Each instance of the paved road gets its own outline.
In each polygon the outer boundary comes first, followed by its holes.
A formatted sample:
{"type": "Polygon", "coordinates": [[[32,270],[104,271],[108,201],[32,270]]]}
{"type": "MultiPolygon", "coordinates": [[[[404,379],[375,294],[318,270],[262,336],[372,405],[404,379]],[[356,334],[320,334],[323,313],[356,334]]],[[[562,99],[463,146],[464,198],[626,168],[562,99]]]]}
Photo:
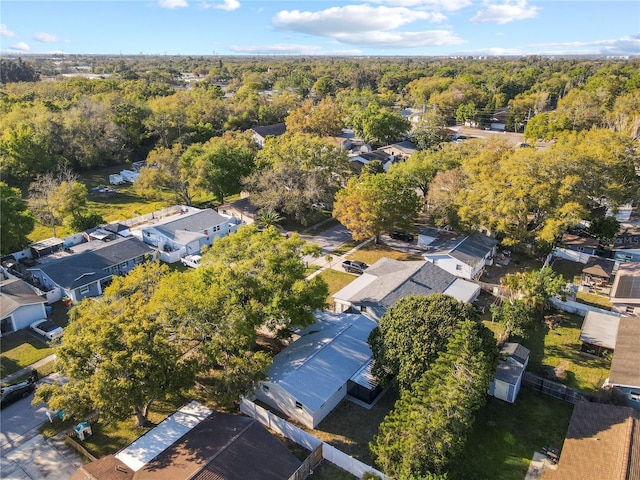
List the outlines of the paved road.
{"type": "Polygon", "coordinates": [[[322,249],[322,253],[320,257],[316,258],[309,256],[304,256],[303,261],[309,264],[325,264],[324,257],[335,250],[341,245],[352,240],[351,234],[347,228],[339,224],[338,225],[334,225],[315,235],[308,235],[302,234],[301,237],[309,242],[319,244],[322,249]]]}

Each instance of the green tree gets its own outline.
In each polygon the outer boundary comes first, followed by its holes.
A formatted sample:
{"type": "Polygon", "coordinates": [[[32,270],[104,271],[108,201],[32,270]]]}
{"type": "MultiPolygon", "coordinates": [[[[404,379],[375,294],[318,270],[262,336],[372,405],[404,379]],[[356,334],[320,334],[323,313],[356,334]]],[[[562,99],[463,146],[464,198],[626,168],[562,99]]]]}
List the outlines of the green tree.
{"type": "Polygon", "coordinates": [[[443,143],[449,141],[449,136],[447,130],[447,124],[445,118],[436,110],[431,110],[421,115],[419,122],[413,128],[411,135],[412,140],[421,150],[431,149],[435,149],[443,143]]]}
{"type": "Polygon", "coordinates": [[[609,216],[607,217],[597,217],[592,220],[588,230],[593,235],[605,244],[608,244],[617,236],[620,231],[620,222],[613,216],[609,216]]]}
{"type": "Polygon", "coordinates": [[[195,370],[192,357],[185,355],[184,345],[172,338],[172,331],[159,313],[162,301],[153,295],[169,268],[157,262],[139,265],[126,276],[116,277],[99,299],[86,299],[74,308],[74,312],[60,344],[56,347],[57,367],[69,380],[65,384],[42,385],[37,391],[33,402],[46,401],[53,410],[61,409],[74,418],[79,418],[91,411],[97,411],[106,418],[123,419],[135,416],[138,427],[145,425],[150,408],[154,402],[179,394],[193,384],[195,370]]]}
{"type": "Polygon", "coordinates": [[[485,404],[487,391],[497,363],[497,349],[492,332],[478,322],[466,319],[461,321],[449,337],[445,348],[429,370],[425,371],[411,387],[403,391],[393,410],[385,417],[370,448],[376,457],[376,462],[387,474],[397,478],[422,478],[431,474],[444,474],[460,455],[473,424],[475,412],[485,404]]]}
{"type": "Polygon", "coordinates": [[[409,131],[411,125],[409,121],[400,114],[389,109],[380,107],[377,103],[371,103],[364,108],[356,107],[351,115],[351,123],[356,134],[366,141],[381,144],[387,144],[402,139],[409,131]]]}
{"type": "Polygon", "coordinates": [[[184,151],[183,145],[176,143],[171,148],[159,147],[151,151],[147,158],[147,166],[140,169],[140,175],[134,185],[135,190],[140,194],[158,198],[162,198],[162,190],[170,190],[174,195],[177,202],[187,205],[192,205],[194,191],[194,185],[197,181],[197,170],[194,164],[195,160],[194,150],[184,151]]]}
{"type": "Polygon", "coordinates": [[[351,231],[354,240],[362,240],[375,236],[378,244],[380,234],[385,231],[410,228],[417,216],[420,206],[420,202],[415,190],[411,188],[409,184],[399,177],[385,174],[370,175],[365,173],[359,177],[350,179],[346,187],[337,193],[332,216],[351,231]]]}
{"type": "Polygon", "coordinates": [[[476,319],[476,315],[470,305],[460,302],[451,297],[442,293],[425,296],[408,296],[397,301],[382,317],[377,328],[373,330],[369,338],[374,360],[374,375],[378,378],[385,378],[389,375],[395,376],[399,385],[402,390],[409,389],[413,383],[420,379],[444,349],[459,322],[465,319],[476,319]]]}
{"type": "Polygon", "coordinates": [[[507,275],[500,281],[509,291],[512,298],[521,300],[524,305],[533,310],[538,311],[543,311],[549,307],[549,301],[551,297],[565,294],[567,283],[563,276],[557,273],[549,266],[544,266],[542,269],[525,272],[519,272],[507,275]]]}
{"type": "Polygon", "coordinates": [[[516,298],[512,298],[504,302],[499,306],[495,304],[491,306],[491,312],[493,320],[498,322],[502,325],[503,329],[500,340],[501,341],[507,340],[512,334],[525,338],[529,336],[529,330],[533,323],[534,318],[532,309],[524,302],[516,298]]]}
{"type": "Polygon", "coordinates": [[[298,108],[290,112],[285,121],[288,132],[295,133],[302,133],[320,137],[333,136],[340,134],[344,125],[340,108],[330,96],[321,100],[317,105],[311,100],[307,100],[298,108]]]}
{"type": "Polygon", "coordinates": [[[257,215],[255,221],[256,225],[260,228],[267,228],[272,226],[276,226],[285,219],[276,211],[272,208],[263,208],[257,211],[257,215]]]}
{"type": "Polygon", "coordinates": [[[4,182],[0,182],[0,253],[3,255],[20,250],[29,244],[28,234],[34,229],[35,221],[22,197],[21,193],[19,189],[10,187],[4,182]]]}

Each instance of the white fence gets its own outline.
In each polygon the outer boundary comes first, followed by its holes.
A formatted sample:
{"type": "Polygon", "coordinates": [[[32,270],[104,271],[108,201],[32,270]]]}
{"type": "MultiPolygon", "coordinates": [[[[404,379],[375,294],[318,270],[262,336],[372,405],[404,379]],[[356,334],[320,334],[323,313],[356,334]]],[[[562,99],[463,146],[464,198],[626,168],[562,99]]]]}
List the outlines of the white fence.
{"type": "Polygon", "coordinates": [[[585,264],[592,258],[596,256],[563,248],[555,248],[553,252],[554,256],[559,258],[577,262],[585,264]]]}
{"type": "Polygon", "coordinates": [[[553,305],[560,310],[570,313],[579,314],[577,315],[585,316],[588,311],[610,314],[619,315],[615,312],[599,308],[579,302],[567,300],[565,301],[561,300],[558,298],[552,297],[550,300],[553,305]]]}
{"type": "Polygon", "coordinates": [[[366,472],[372,473],[384,480],[391,480],[391,478],[382,473],[370,466],[354,458],[335,448],[296,426],[277,416],[246,398],[242,398],[240,406],[241,412],[256,419],[270,429],[275,431],[289,439],[310,450],[313,450],[322,444],[322,454],[323,458],[346,471],[360,478],[366,472]]]}

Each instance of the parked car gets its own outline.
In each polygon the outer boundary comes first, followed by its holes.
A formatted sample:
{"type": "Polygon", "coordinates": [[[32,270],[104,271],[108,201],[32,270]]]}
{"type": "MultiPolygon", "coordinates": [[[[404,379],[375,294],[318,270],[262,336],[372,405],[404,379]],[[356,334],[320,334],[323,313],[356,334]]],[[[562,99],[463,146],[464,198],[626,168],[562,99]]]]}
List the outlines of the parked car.
{"type": "Polygon", "coordinates": [[[343,269],[347,272],[350,273],[363,274],[364,270],[368,268],[367,264],[363,262],[350,260],[345,260],[342,264],[343,269]]]}
{"type": "Polygon", "coordinates": [[[34,332],[43,336],[49,340],[53,340],[62,336],[63,334],[63,329],[58,325],[52,321],[47,319],[41,319],[31,324],[30,327],[34,332]]]}
{"type": "Polygon", "coordinates": [[[200,261],[202,257],[201,255],[188,255],[180,259],[183,265],[193,268],[197,268],[199,265],[200,261]]]}
{"type": "Polygon", "coordinates": [[[413,236],[413,235],[405,231],[392,231],[390,235],[392,239],[400,240],[403,241],[408,242],[412,242],[414,237],[413,236]]]}
{"type": "Polygon", "coordinates": [[[25,398],[35,391],[35,386],[33,382],[29,381],[24,381],[11,386],[2,387],[1,392],[0,408],[3,408],[9,405],[19,399],[25,398]]]}

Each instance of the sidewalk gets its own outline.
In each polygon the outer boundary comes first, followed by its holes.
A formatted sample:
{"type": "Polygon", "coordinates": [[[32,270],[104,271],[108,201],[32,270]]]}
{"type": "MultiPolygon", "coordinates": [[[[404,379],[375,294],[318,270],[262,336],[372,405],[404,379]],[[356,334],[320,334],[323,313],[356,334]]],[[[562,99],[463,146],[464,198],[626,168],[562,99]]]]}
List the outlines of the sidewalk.
{"type": "Polygon", "coordinates": [[[373,237],[362,242],[343,254],[339,256],[334,256],[333,254],[329,253],[333,258],[332,258],[331,262],[327,262],[326,257],[319,257],[310,264],[320,266],[320,268],[312,273],[305,278],[310,279],[320,274],[320,273],[328,268],[329,268],[330,263],[333,270],[342,270],[341,264],[344,259],[349,255],[363,247],[374,240],[374,237],[373,237]]]}
{"type": "Polygon", "coordinates": [[[12,383],[16,379],[23,376],[28,375],[34,370],[36,370],[41,366],[56,360],[56,355],[52,354],[36,362],[9,375],[1,379],[0,382],[4,385],[12,383]]]}

